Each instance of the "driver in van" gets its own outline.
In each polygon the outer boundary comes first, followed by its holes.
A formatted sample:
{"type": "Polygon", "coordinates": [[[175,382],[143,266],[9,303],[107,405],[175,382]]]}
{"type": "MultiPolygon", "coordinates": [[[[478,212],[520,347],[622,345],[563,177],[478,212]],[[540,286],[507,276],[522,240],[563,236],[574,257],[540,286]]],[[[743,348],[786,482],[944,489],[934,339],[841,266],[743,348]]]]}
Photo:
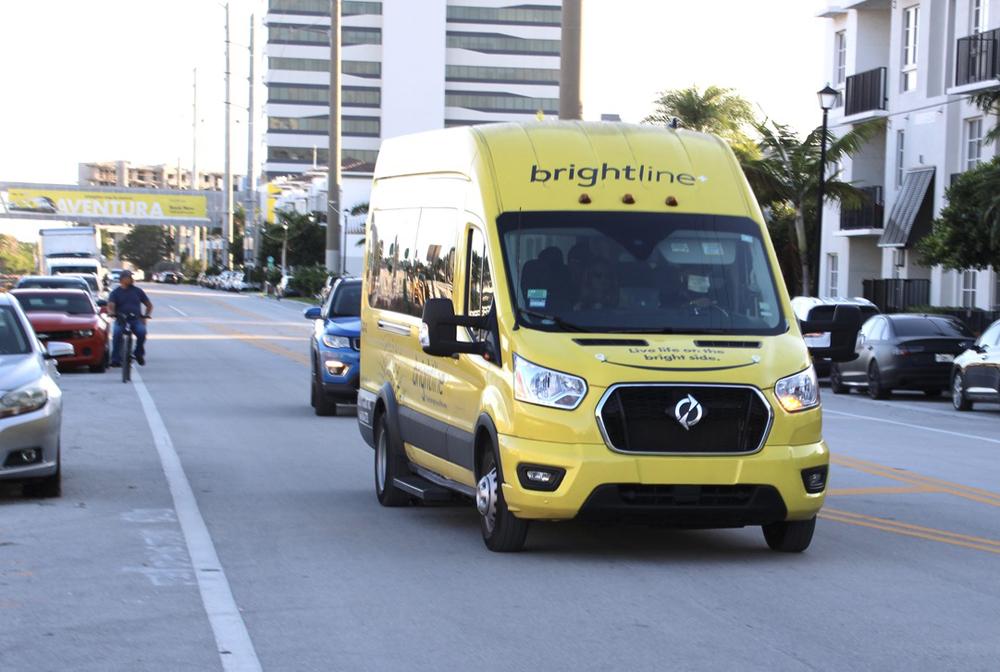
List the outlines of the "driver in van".
{"type": "Polygon", "coordinates": [[[619,293],[617,281],[611,263],[602,257],[592,260],[583,273],[581,290],[578,301],[574,305],[574,310],[585,310],[606,308],[619,306],[619,293]]]}
{"type": "Polygon", "coordinates": [[[706,294],[696,292],[691,289],[691,285],[695,281],[692,273],[679,267],[668,264],[660,270],[660,306],[667,308],[683,308],[691,306],[699,308],[709,307],[713,302],[706,294]]]}

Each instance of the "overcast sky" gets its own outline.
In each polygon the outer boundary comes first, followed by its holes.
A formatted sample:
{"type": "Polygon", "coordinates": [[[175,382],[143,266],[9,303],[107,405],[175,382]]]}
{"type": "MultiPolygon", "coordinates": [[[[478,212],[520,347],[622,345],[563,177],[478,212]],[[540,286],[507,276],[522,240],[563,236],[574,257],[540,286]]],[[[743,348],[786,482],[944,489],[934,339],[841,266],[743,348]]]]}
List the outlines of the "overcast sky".
{"type": "MultiPolygon", "coordinates": [[[[193,69],[198,68],[198,169],[222,169],[224,148],[224,8],[213,0],[93,0],[3,1],[0,61],[5,67],[5,81],[0,102],[0,181],[75,184],[78,162],[122,159],[145,164],[177,163],[191,168],[193,69]]],[[[583,105],[585,119],[599,119],[602,113],[618,113],[624,121],[637,122],[652,111],[656,92],[695,85],[731,87],[774,119],[804,132],[820,124],[821,116],[815,93],[824,86],[824,19],[815,18],[826,0],[584,0],[583,105]]],[[[247,137],[246,112],[250,13],[264,15],[265,0],[230,0],[234,172],[245,173],[247,137]]],[[[265,89],[258,87],[255,107],[263,106],[265,89]]],[[[259,50],[267,36],[259,28],[256,37],[259,50]]],[[[258,61],[258,80],[263,76],[263,60],[258,61]]],[[[10,223],[0,220],[0,232],[10,223]]]]}

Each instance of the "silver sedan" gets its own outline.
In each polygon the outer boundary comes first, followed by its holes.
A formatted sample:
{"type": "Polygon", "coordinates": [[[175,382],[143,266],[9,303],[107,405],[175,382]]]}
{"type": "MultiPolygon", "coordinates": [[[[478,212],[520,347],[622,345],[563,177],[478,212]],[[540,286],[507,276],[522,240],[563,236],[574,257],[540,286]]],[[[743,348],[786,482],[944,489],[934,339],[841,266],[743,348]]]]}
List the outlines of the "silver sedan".
{"type": "Polygon", "coordinates": [[[0,481],[22,481],[25,496],[56,497],[61,494],[61,469],[60,436],[62,409],[62,393],[57,383],[58,374],[55,368],[55,357],[72,355],[73,345],[54,341],[45,346],[38,340],[17,301],[8,294],[0,294],[0,481]]]}

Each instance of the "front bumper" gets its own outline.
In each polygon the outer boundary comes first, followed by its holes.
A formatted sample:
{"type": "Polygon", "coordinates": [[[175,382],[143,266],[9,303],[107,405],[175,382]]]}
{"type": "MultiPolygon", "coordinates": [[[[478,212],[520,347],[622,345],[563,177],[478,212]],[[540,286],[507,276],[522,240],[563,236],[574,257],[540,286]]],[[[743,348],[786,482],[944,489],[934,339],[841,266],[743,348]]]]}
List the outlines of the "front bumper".
{"type": "Polygon", "coordinates": [[[75,355],[59,358],[57,367],[61,370],[78,366],[97,365],[103,361],[107,340],[105,336],[96,336],[84,339],[62,339],[56,338],[48,339],[54,342],[65,342],[73,346],[75,355]]]}
{"type": "Polygon", "coordinates": [[[360,379],[359,353],[355,351],[331,350],[321,350],[319,353],[323,392],[326,397],[349,400],[353,402],[357,396],[360,379]],[[331,369],[335,371],[346,366],[339,375],[332,374],[331,369]]]}
{"type": "Polygon", "coordinates": [[[61,399],[51,399],[39,410],[27,414],[0,419],[0,480],[5,481],[28,479],[50,476],[56,472],[59,461],[61,418],[61,399]],[[40,461],[23,466],[14,458],[21,450],[33,449],[42,451],[40,461]]]}
{"type": "Polygon", "coordinates": [[[499,441],[504,480],[504,498],[510,510],[521,518],[554,520],[579,518],[631,518],[683,527],[728,527],[766,523],[781,520],[804,520],[814,517],[825,501],[825,491],[815,494],[806,493],[802,470],[829,465],[829,453],[825,442],[795,446],[767,445],[759,452],[749,455],[728,456],[720,455],[702,456],[629,455],[612,452],[603,444],[557,444],[501,435],[499,441]],[[551,492],[526,489],[516,475],[520,464],[549,466],[566,470],[558,488],[551,492]],[[676,486],[655,488],[645,486],[676,486]]]}

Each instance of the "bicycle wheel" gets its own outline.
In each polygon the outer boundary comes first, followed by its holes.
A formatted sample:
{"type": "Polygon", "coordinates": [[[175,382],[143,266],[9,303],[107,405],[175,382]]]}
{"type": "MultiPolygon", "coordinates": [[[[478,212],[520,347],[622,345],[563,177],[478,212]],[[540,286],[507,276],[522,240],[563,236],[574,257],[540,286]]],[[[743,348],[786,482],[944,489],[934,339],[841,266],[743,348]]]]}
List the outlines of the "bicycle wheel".
{"type": "Polygon", "coordinates": [[[121,361],[122,375],[122,380],[125,384],[130,381],[130,377],[132,361],[133,337],[131,330],[125,332],[123,343],[123,349],[121,361]]]}

